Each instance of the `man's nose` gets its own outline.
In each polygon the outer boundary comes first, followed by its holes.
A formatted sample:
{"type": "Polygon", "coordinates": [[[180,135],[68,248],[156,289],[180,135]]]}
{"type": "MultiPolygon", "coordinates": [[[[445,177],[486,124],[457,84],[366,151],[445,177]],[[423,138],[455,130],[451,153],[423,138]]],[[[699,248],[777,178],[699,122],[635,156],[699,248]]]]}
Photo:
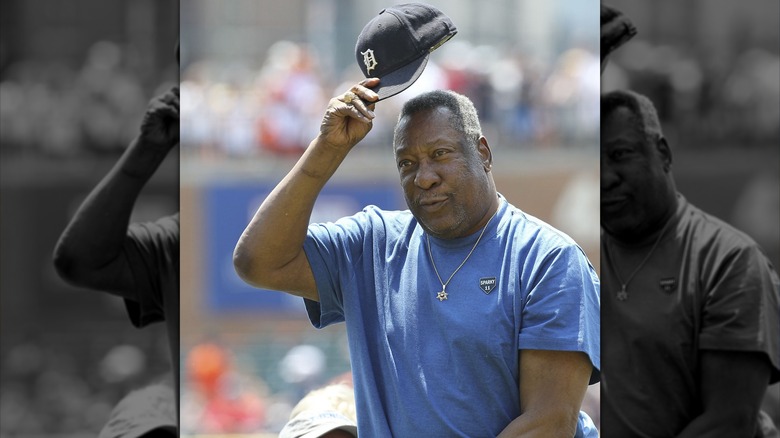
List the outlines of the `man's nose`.
{"type": "Polygon", "coordinates": [[[619,182],[620,178],[614,167],[610,166],[607,160],[602,159],[600,167],[600,186],[602,192],[607,191],[616,186],[619,182]]]}
{"type": "Polygon", "coordinates": [[[418,164],[418,168],[414,180],[416,186],[422,189],[427,190],[437,186],[441,180],[435,165],[428,160],[423,160],[418,164]]]}

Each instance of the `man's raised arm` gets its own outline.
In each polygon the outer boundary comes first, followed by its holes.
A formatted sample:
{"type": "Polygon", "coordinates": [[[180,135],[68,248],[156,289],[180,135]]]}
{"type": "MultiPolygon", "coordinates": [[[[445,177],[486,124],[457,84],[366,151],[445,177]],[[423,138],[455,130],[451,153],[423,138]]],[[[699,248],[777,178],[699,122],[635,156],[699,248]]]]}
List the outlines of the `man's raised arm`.
{"type": "Polygon", "coordinates": [[[266,198],[242,234],[236,246],[233,259],[236,271],[242,279],[253,286],[284,291],[313,300],[318,301],[318,294],[311,268],[303,250],[303,246],[313,207],[321,190],[353,147],[364,138],[372,126],[374,103],[379,97],[368,88],[376,86],[380,82],[375,77],[361,81],[341,96],[331,99],[322,121],[319,134],[311,143],[294,167],[266,198]]]}
{"type": "Polygon", "coordinates": [[[175,87],[165,93],[151,100],[143,120],[139,134],[132,142],[111,170],[90,193],[81,205],[62,234],[55,248],[53,259],[56,270],[63,279],[78,286],[106,291],[127,298],[134,298],[134,281],[123,252],[132,210],[140,192],[172,148],[179,142],[179,88],[175,87]]]}

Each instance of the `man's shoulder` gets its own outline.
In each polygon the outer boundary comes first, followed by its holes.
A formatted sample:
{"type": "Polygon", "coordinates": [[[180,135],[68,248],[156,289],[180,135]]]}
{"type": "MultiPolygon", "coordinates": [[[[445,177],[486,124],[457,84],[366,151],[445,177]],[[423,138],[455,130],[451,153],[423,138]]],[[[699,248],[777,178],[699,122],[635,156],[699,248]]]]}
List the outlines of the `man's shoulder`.
{"type": "Polygon", "coordinates": [[[328,235],[335,230],[346,235],[359,235],[378,234],[388,238],[413,231],[417,223],[410,211],[406,210],[386,210],[375,205],[367,205],[361,210],[350,216],[344,216],[332,222],[314,222],[309,227],[310,233],[319,234],[325,229],[328,235]]]}
{"type": "Polygon", "coordinates": [[[416,220],[409,210],[392,210],[384,209],[375,205],[368,205],[360,212],[352,217],[359,221],[364,222],[370,226],[377,226],[395,228],[401,228],[406,227],[410,224],[415,224],[416,220]]]}
{"type": "Polygon", "coordinates": [[[507,207],[504,213],[505,220],[507,225],[514,235],[516,239],[527,240],[531,240],[538,244],[542,244],[553,247],[577,247],[577,244],[569,235],[545,221],[518,208],[510,203],[507,203],[507,207]]]}
{"type": "Polygon", "coordinates": [[[760,248],[756,241],[744,232],[738,229],[724,220],[713,215],[688,202],[687,202],[683,210],[683,217],[684,225],[693,236],[692,237],[703,246],[714,249],[728,251],[751,250],[760,248]]]}

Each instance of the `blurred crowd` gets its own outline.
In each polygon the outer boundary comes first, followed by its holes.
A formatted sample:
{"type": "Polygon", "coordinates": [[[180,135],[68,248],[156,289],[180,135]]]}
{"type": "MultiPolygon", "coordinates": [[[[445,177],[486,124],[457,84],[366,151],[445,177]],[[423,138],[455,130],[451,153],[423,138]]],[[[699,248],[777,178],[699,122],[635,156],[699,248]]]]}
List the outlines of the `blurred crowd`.
{"type": "Polygon", "coordinates": [[[185,434],[278,433],[288,420],[295,404],[311,391],[329,383],[347,382],[351,385],[349,361],[344,330],[332,330],[317,334],[315,343],[300,339],[300,334],[292,333],[272,335],[259,333],[233,341],[207,336],[188,347],[182,346],[181,355],[182,378],[181,403],[181,432],[185,434]]]}
{"type": "MultiPolygon", "coordinates": [[[[326,385],[343,384],[351,388],[353,385],[346,342],[346,334],[342,328],[314,333],[312,341],[296,339],[309,329],[279,337],[262,333],[231,341],[207,336],[187,348],[182,347],[181,433],[186,434],[252,434],[276,436],[294,414],[298,402],[326,385]]],[[[582,407],[598,426],[600,417],[599,385],[589,387],[582,407]]],[[[314,406],[320,410],[324,406],[314,406]]]]}
{"type": "MultiPolygon", "coordinates": [[[[435,53],[419,82],[405,92],[376,106],[380,116],[364,147],[380,147],[391,142],[391,131],[403,101],[430,88],[448,88],[469,96],[477,105],[485,129],[495,148],[591,147],[598,136],[598,59],[593,53],[577,47],[548,62],[527,54],[453,40],[435,53]]],[[[260,66],[195,61],[182,69],[182,152],[208,158],[254,156],[265,153],[298,155],[316,133],[327,100],[361,79],[357,66],[347,66],[340,75],[326,74],[318,62],[318,55],[307,46],[283,40],[273,45],[260,66]]],[[[0,84],[0,139],[6,152],[61,157],[85,154],[118,153],[135,135],[148,99],[174,84],[151,84],[133,70],[132,51],[106,40],[93,44],[81,66],[23,60],[8,67],[0,84]]],[[[780,55],[757,47],[741,50],[730,63],[716,56],[663,45],[653,45],[640,39],[632,42],[632,50],[620,53],[604,73],[604,89],[631,88],[652,97],[669,134],[690,140],[690,148],[715,144],[748,146],[771,143],[780,136],[780,83],[780,55]]]]}
{"type": "Polygon", "coordinates": [[[14,339],[7,338],[3,340],[0,370],[0,437],[17,437],[44,436],[50,434],[61,436],[96,436],[107,421],[110,413],[118,401],[130,391],[156,381],[172,382],[164,339],[159,332],[152,330],[139,336],[139,332],[123,322],[114,327],[102,326],[99,337],[93,330],[88,338],[82,333],[35,330],[14,339]]]}
{"type": "MultiPolygon", "coordinates": [[[[435,52],[423,76],[409,90],[376,106],[380,116],[364,147],[379,147],[390,143],[395,119],[404,100],[431,88],[447,88],[466,94],[476,103],[486,132],[496,148],[586,148],[593,145],[598,136],[598,59],[593,53],[576,47],[548,62],[530,55],[489,46],[472,46],[467,42],[452,41],[435,52]]],[[[282,40],[273,46],[260,66],[194,61],[182,70],[182,152],[205,158],[248,157],[264,154],[298,155],[316,134],[327,100],[361,79],[357,66],[347,66],[340,75],[327,74],[319,65],[317,54],[309,46],[282,40]]],[[[0,85],[1,140],[6,152],[57,157],[120,152],[136,133],[147,101],[173,84],[147,84],[132,68],[132,52],[115,43],[102,41],[93,45],[81,66],[72,67],[62,63],[43,64],[26,59],[9,66],[0,85]]],[[[743,49],[728,63],[715,56],[636,40],[631,51],[620,53],[604,74],[604,89],[632,88],[653,98],[669,134],[690,140],[690,148],[715,144],[747,146],[771,143],[780,136],[780,86],[776,79],[780,73],[780,55],[760,48],[743,49]]]]}
{"type": "Polygon", "coordinates": [[[739,47],[731,57],[722,51],[712,52],[691,50],[682,45],[674,46],[654,44],[640,38],[631,42],[631,50],[620,51],[604,72],[603,91],[621,88],[629,88],[648,96],[656,105],[665,133],[683,148],[709,148],[715,146],[737,147],[776,146],[780,133],[780,59],[777,48],[739,47]]]}
{"type": "MultiPolygon", "coordinates": [[[[378,104],[374,129],[360,147],[381,147],[391,144],[393,127],[403,102],[417,93],[436,88],[448,88],[466,95],[476,103],[486,133],[496,148],[584,147],[594,146],[598,130],[599,58],[585,49],[573,48],[551,61],[513,51],[490,46],[476,46],[452,40],[432,54],[424,73],[413,86],[401,94],[378,104]]],[[[182,69],[182,152],[210,159],[224,157],[250,157],[265,153],[298,155],[316,134],[328,99],[343,92],[362,79],[357,65],[345,66],[340,74],[328,75],[320,65],[318,54],[308,46],[281,40],[272,46],[267,57],[259,66],[231,64],[203,60],[191,63],[182,69]]]]}
{"type": "Polygon", "coordinates": [[[52,60],[22,59],[6,67],[0,85],[0,123],[3,128],[0,132],[0,142],[7,156],[26,155],[38,157],[68,157],[121,152],[136,135],[148,101],[154,96],[170,88],[175,82],[160,83],[162,77],[176,79],[178,69],[172,55],[170,65],[164,68],[167,73],[157,77],[151,77],[147,67],[142,67],[141,56],[132,47],[108,41],[100,41],[92,44],[82,62],[69,63],[52,60]]]}

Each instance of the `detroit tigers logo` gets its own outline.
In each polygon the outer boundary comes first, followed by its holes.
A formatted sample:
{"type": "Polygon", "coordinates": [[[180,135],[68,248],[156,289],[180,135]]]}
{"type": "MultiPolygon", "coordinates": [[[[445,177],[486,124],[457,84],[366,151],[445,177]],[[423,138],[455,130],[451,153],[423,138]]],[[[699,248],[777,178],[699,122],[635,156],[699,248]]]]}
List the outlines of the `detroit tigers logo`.
{"type": "Polygon", "coordinates": [[[370,73],[378,64],[375,58],[373,49],[368,49],[364,52],[360,52],[363,56],[363,61],[366,68],[366,74],[370,73]]]}

